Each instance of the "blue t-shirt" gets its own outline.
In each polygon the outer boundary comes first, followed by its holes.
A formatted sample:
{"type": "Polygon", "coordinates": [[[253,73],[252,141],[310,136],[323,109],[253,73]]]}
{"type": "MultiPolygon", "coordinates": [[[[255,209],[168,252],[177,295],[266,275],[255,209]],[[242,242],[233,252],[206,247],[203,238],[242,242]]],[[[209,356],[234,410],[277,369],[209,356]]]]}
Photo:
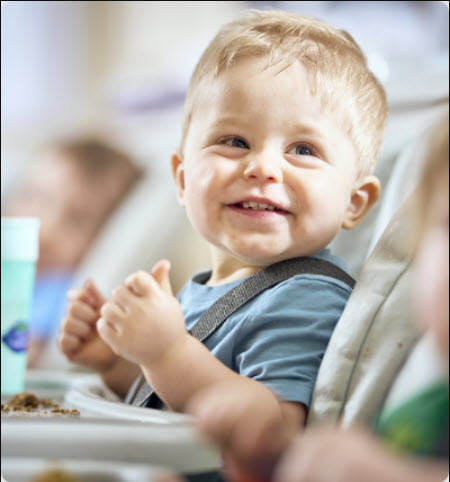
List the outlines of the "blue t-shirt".
{"type": "MultiPolygon", "coordinates": [[[[319,367],[330,337],[351,293],[351,288],[343,282],[321,275],[304,274],[297,275],[266,290],[248,302],[231,315],[218,329],[202,343],[225,365],[240,374],[261,382],[285,401],[299,402],[309,406],[313,388],[319,367]]],[[[227,284],[209,287],[196,281],[198,274],[188,281],[178,295],[183,311],[188,329],[192,328],[207,309],[218,299],[242,281],[238,280],[227,284]]],[[[313,256],[330,262],[345,270],[345,263],[325,249],[313,256]]]]}

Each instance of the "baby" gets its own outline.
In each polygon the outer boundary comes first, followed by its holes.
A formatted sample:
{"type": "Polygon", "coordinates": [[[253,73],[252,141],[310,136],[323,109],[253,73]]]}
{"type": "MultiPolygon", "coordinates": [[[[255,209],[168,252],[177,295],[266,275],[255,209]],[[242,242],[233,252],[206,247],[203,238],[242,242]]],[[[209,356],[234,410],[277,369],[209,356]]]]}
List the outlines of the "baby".
{"type": "Polygon", "coordinates": [[[276,418],[286,420],[294,430],[304,423],[319,365],[333,330],[352,291],[344,277],[322,272],[295,274],[266,289],[239,307],[202,343],[188,332],[211,306],[234,288],[273,267],[282,267],[300,258],[332,266],[340,275],[345,264],[326,249],[341,228],[351,229],[359,223],[378,197],[380,186],[372,174],[388,112],[384,91],[368,69],[361,50],[347,33],[333,28],[317,20],[279,11],[264,11],[225,25],[208,46],[194,71],[187,94],[182,139],[170,162],[179,200],[194,227],[211,245],[212,271],[194,276],[176,297],[172,294],[168,273],[171,264],[164,259],[149,272],[132,273],[107,302],[91,282],[69,292],[70,306],[63,320],[59,345],[68,359],[99,371],[105,383],[121,396],[126,395],[135,376],[142,371],[150,385],[169,408],[182,412],[193,395],[219,381],[246,384],[248,380],[268,387],[276,418]]]}

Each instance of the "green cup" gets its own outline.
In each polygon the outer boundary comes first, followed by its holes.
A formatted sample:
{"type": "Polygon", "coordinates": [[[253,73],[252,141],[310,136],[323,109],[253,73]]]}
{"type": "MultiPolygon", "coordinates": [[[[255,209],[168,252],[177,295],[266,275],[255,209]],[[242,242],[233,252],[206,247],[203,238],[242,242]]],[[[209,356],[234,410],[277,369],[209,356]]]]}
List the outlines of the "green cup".
{"type": "Polygon", "coordinates": [[[35,277],[35,267],[38,256],[39,243],[38,239],[40,219],[31,217],[1,217],[1,394],[11,394],[23,391],[26,368],[26,353],[28,334],[28,323],[33,293],[35,277]]]}

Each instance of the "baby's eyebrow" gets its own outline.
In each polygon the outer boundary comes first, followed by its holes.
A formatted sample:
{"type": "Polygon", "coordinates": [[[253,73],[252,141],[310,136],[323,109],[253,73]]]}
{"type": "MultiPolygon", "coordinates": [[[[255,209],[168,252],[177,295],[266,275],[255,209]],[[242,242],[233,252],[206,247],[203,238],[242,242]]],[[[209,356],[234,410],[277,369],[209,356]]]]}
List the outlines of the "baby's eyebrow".
{"type": "Polygon", "coordinates": [[[312,135],[316,137],[321,138],[323,134],[320,128],[319,124],[301,122],[297,122],[290,125],[290,129],[294,132],[299,134],[308,135],[312,135]]]}
{"type": "Polygon", "coordinates": [[[248,123],[241,117],[233,115],[234,116],[226,116],[220,117],[210,124],[209,128],[221,127],[226,126],[233,126],[237,124],[244,125],[248,123]]]}

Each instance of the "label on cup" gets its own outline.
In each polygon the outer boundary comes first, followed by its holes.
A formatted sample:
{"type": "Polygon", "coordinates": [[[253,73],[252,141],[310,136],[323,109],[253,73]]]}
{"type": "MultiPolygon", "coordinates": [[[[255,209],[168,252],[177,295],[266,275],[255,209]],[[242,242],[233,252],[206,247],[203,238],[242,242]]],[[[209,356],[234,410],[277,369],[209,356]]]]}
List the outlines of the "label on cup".
{"type": "Polygon", "coordinates": [[[8,348],[17,353],[25,352],[27,348],[28,334],[28,325],[26,321],[22,320],[16,320],[10,328],[2,337],[2,341],[8,348]]]}

